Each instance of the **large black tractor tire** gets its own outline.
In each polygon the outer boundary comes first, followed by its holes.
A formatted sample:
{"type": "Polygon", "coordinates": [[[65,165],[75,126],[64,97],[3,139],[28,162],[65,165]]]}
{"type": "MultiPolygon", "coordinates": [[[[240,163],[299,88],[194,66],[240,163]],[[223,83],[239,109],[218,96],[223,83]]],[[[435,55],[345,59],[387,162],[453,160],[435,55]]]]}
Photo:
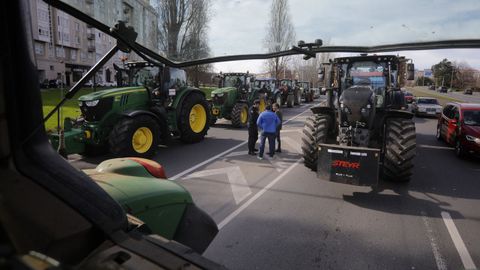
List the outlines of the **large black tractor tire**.
{"type": "Polygon", "coordinates": [[[398,182],[408,182],[412,174],[413,164],[413,160],[416,154],[416,136],[415,125],[412,119],[392,118],[387,120],[385,130],[385,137],[383,157],[382,176],[387,180],[398,182]]]}
{"type": "Polygon", "coordinates": [[[140,115],[135,117],[125,117],[118,121],[109,135],[109,142],[110,152],[116,156],[125,157],[131,156],[147,158],[153,156],[156,152],[160,136],[160,128],[156,120],[150,116],[146,115],[140,115]]]}
{"type": "Polygon", "coordinates": [[[274,102],[278,104],[280,107],[282,104],[282,98],[280,93],[276,94],[276,95],[274,99],[274,102]]]}
{"type": "Polygon", "coordinates": [[[289,94],[287,97],[286,103],[288,108],[292,108],[294,105],[294,96],[293,94],[289,94]]]}
{"type": "Polygon", "coordinates": [[[236,103],[233,108],[231,114],[231,120],[233,127],[240,128],[242,128],[246,126],[248,122],[248,105],[245,103],[236,103]]]}
{"type": "Polygon", "coordinates": [[[294,92],[294,105],[301,105],[301,95],[300,90],[299,92],[298,90],[294,92]]]}
{"type": "Polygon", "coordinates": [[[209,128],[210,127],[211,115],[209,111],[209,106],[205,98],[201,94],[197,93],[190,93],[183,101],[182,106],[177,120],[180,133],[180,140],[185,143],[195,143],[203,140],[206,135],[209,128]]]}
{"type": "Polygon", "coordinates": [[[82,155],[88,158],[89,157],[95,157],[103,155],[108,153],[109,149],[108,144],[98,145],[86,144],[85,147],[85,149],[82,155]]]}
{"type": "Polygon", "coordinates": [[[317,163],[318,143],[325,143],[327,139],[329,124],[330,117],[326,115],[314,115],[307,118],[303,128],[302,141],[301,148],[303,153],[304,163],[306,167],[314,171],[317,171],[317,163]]]}

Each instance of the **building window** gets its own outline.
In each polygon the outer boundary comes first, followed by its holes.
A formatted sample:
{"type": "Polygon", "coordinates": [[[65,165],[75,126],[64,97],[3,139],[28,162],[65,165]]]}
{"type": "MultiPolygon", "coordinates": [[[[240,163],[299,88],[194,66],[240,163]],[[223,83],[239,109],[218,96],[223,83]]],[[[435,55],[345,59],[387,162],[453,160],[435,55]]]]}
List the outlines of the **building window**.
{"type": "Polygon", "coordinates": [[[45,52],[44,45],[44,44],[39,43],[35,43],[35,53],[38,55],[44,55],[44,50],[45,52]]]}
{"type": "Polygon", "coordinates": [[[52,72],[54,70],[54,66],[52,65],[49,66],[49,67],[52,72]]]}
{"type": "Polygon", "coordinates": [[[88,59],[93,59],[93,53],[91,52],[89,52],[87,56],[88,56],[88,59]]]}
{"type": "Polygon", "coordinates": [[[76,61],[77,59],[77,51],[73,49],[71,49],[70,52],[70,56],[71,60],[76,61]]]}
{"type": "Polygon", "coordinates": [[[64,58],[65,56],[65,49],[63,47],[57,46],[55,48],[55,53],[57,57],[59,57],[64,58]]]}

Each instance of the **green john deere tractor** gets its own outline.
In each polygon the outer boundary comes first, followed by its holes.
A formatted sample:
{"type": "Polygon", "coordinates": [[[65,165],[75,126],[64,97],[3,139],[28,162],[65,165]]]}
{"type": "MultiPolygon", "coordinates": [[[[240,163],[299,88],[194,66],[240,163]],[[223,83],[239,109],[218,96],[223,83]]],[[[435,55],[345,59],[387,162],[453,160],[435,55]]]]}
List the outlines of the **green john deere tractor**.
{"type": "Polygon", "coordinates": [[[147,61],[127,63],[125,69],[117,68],[117,72],[126,73],[128,78],[125,83],[122,79],[116,84],[124,87],[99,91],[82,96],[78,99],[82,117],[74,121],[65,118],[63,139],[60,134],[50,134],[50,140],[56,150],[61,143],[65,148],[65,154],[77,153],[85,155],[94,155],[108,151],[118,156],[150,157],[156,152],[158,143],[167,141],[170,137],[175,137],[186,143],[194,143],[203,140],[209,128],[210,116],[208,112],[209,107],[203,92],[186,84],[186,74],[184,70],[162,66],[155,66],[147,61]]]}
{"type": "Polygon", "coordinates": [[[220,78],[219,87],[211,92],[212,104],[211,111],[213,124],[219,118],[224,118],[231,121],[234,127],[245,127],[248,122],[248,109],[256,98],[260,100],[260,112],[265,111],[266,101],[266,92],[262,89],[255,88],[253,84],[254,82],[254,76],[248,73],[220,73],[219,78],[220,78]]]}

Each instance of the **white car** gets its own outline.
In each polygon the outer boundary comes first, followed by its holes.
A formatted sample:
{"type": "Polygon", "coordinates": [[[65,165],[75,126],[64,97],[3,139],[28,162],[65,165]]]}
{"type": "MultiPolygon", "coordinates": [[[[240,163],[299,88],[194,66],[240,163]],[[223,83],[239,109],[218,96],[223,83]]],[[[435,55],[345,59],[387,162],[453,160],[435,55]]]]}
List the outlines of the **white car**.
{"type": "Polygon", "coordinates": [[[436,98],[428,97],[418,97],[413,101],[412,106],[412,112],[417,116],[421,115],[428,116],[439,116],[442,112],[443,107],[441,106],[436,98]]]}

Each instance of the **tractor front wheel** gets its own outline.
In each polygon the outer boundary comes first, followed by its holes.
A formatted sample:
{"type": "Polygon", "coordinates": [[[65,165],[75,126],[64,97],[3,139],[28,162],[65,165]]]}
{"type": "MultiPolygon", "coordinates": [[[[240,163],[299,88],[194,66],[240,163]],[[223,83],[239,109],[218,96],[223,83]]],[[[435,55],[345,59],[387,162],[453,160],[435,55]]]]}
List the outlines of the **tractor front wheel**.
{"type": "Polygon", "coordinates": [[[292,108],[294,104],[294,95],[292,94],[288,94],[287,99],[286,101],[287,105],[288,108],[292,108]]]}
{"type": "Polygon", "coordinates": [[[233,108],[232,110],[231,117],[232,125],[235,127],[239,128],[244,127],[247,125],[248,121],[248,108],[247,104],[243,103],[236,103],[233,108]]]}
{"type": "Polygon", "coordinates": [[[326,143],[329,126],[329,116],[325,115],[315,115],[307,118],[303,128],[302,141],[301,148],[303,153],[304,163],[306,167],[314,171],[318,170],[317,169],[317,163],[318,143],[326,143]]]}
{"type": "Polygon", "coordinates": [[[186,143],[195,143],[203,140],[207,133],[211,119],[209,111],[208,112],[209,107],[207,102],[204,97],[200,94],[196,93],[191,93],[184,99],[179,116],[178,121],[178,127],[180,131],[180,140],[186,143]]]}
{"type": "Polygon", "coordinates": [[[156,120],[147,115],[141,115],[134,117],[127,117],[120,120],[114,127],[109,137],[110,152],[117,156],[125,157],[126,156],[132,156],[148,158],[155,154],[160,136],[160,128],[156,120]]]}
{"type": "Polygon", "coordinates": [[[397,182],[405,182],[409,181],[412,174],[413,164],[413,159],[416,154],[416,136],[415,125],[412,119],[392,118],[387,120],[385,131],[385,137],[383,157],[382,176],[389,180],[397,182]]]}

